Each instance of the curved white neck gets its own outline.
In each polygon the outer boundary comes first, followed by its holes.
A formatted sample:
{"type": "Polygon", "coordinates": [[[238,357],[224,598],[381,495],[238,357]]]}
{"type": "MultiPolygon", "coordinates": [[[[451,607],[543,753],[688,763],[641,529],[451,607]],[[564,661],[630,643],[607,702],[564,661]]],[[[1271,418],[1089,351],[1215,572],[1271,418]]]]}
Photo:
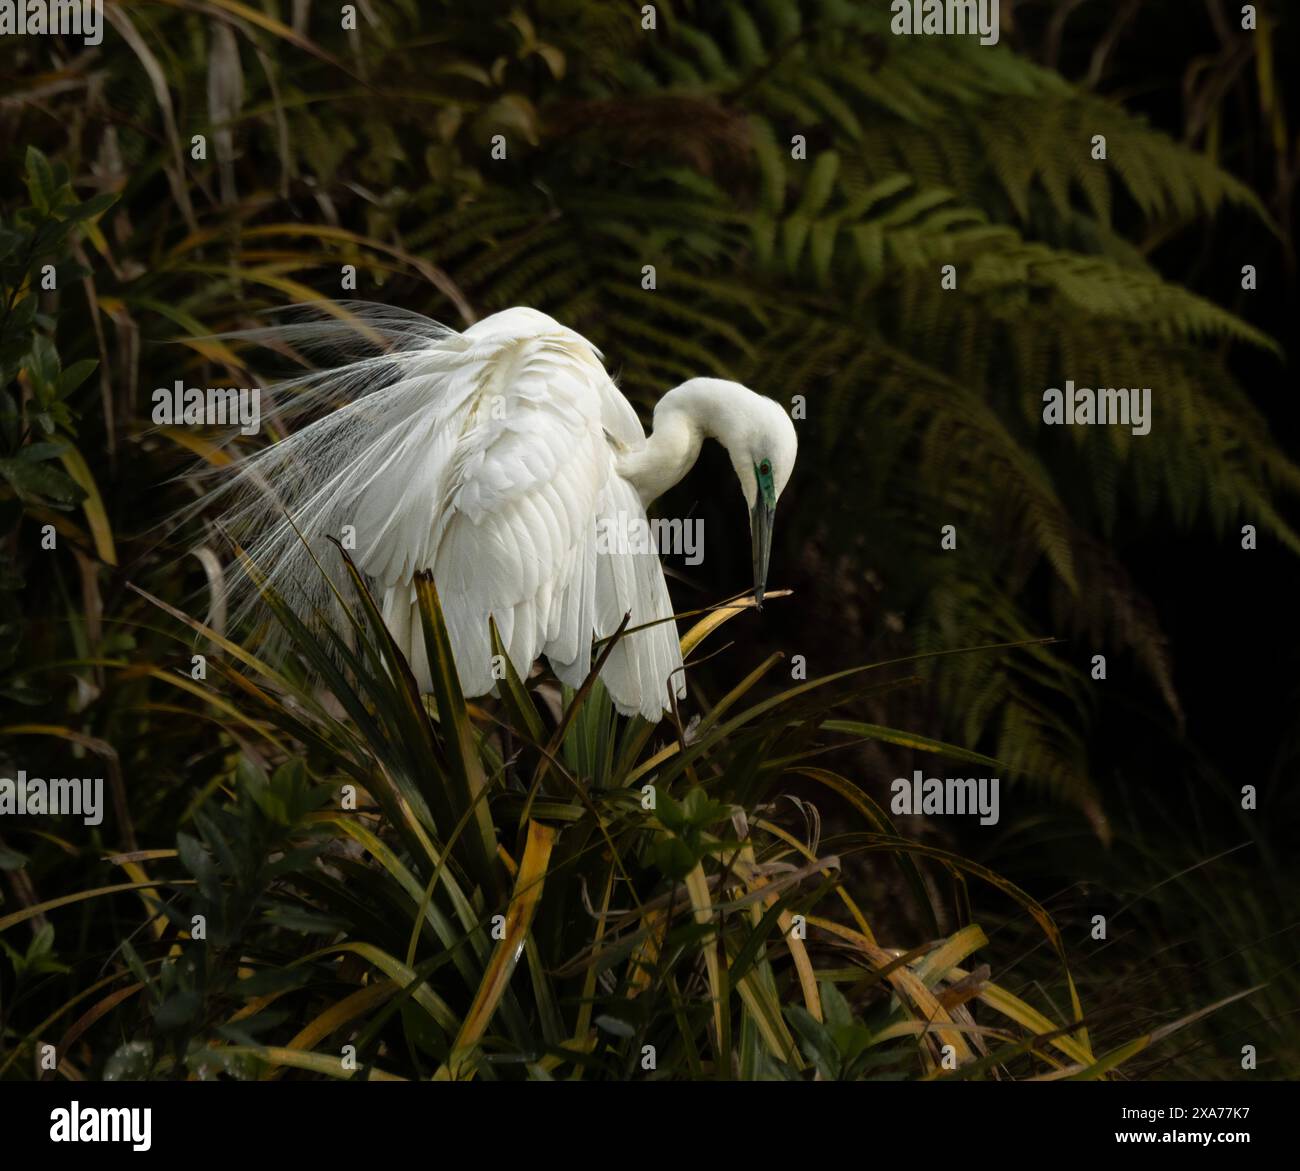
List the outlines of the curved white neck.
{"type": "Polygon", "coordinates": [[[695,378],[667,392],[655,407],[653,432],[642,448],[619,454],[617,471],[636,488],[643,504],[647,505],[682,479],[696,461],[704,438],[711,438],[720,442],[730,455],[744,486],[744,479],[737,462],[739,452],[748,451],[748,430],[756,408],[763,400],[741,384],[713,378],[695,378]]]}
{"type": "Polygon", "coordinates": [[[664,409],[670,396],[666,395],[656,408],[653,431],[642,448],[620,454],[617,466],[619,473],[635,487],[643,505],[647,505],[681,480],[696,462],[706,432],[690,409],[664,409]]]}

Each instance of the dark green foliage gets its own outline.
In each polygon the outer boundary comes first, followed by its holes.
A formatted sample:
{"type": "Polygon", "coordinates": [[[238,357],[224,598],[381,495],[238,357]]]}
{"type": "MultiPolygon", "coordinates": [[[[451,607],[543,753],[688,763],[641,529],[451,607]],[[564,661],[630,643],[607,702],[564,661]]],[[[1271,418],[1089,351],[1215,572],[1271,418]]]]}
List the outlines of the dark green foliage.
{"type": "MultiPolygon", "coordinates": [[[[315,11],[296,28],[290,4],[119,7],[93,69],[48,70],[75,48],[26,40],[10,53],[0,217],[0,695],[28,706],[5,719],[0,776],[41,754],[105,772],[123,800],[87,841],[4,830],[0,919],[61,895],[129,881],[137,886],[6,928],[0,1031],[4,1076],[26,1076],[35,1038],[58,1037],[104,997],[141,985],[72,1037],[74,1068],[94,1075],[256,1074],[306,1023],[353,994],[355,1011],[302,1042],[303,1055],[355,1042],[361,1066],[425,1077],[458,1059],[456,1039],[493,951],[489,917],[507,904],[532,820],[561,827],[528,947],[475,1058],[479,1074],[640,1076],[639,1044],[653,1038],[664,1077],[716,1073],[704,948],[744,974],[756,999],[723,1022],[742,1076],[898,1077],[917,1074],[934,1039],[879,1034],[907,1022],[888,998],[880,956],[817,957],[825,1022],[811,1018],[780,939],[786,909],[851,924],[836,893],[851,889],[889,945],[921,946],[983,922],[1002,964],[1030,952],[1017,993],[1033,1003],[1070,1004],[1070,979],[1022,904],[1003,923],[955,869],[902,848],[874,802],[903,757],[878,752],[941,736],[996,759],[1006,784],[1065,819],[1072,868],[1116,894],[1145,892],[1139,938],[1177,955],[1167,981],[1142,950],[1086,951],[1084,909],[1067,934],[1097,1053],[1267,980],[1271,990],[1227,1008],[1223,1020],[1266,1020],[1284,1054],[1294,1006],[1291,939],[1250,864],[1162,884],[1224,848],[1213,832],[1152,847],[1153,814],[1122,816],[1116,783],[1096,767],[1085,646],[1146,675],[1151,737],[1173,743],[1184,713],[1158,605],[1135,586],[1124,550],[1165,530],[1226,542],[1248,521],[1278,545],[1300,552],[1291,509],[1300,476],[1237,375],[1243,351],[1271,371],[1279,346],[1242,316],[1238,269],[1191,277],[1167,246],[1241,226],[1287,239],[1257,195],[1217,160],[1008,44],[889,36],[885,7],[837,0],[659,2],[657,29],[642,29],[639,5],[589,0],[391,2],[352,35],[315,11]],[[772,585],[803,575],[796,601],[840,656],[814,675],[874,659],[1016,642],[1021,649],[923,660],[924,679],[788,698],[779,709],[709,722],[713,701],[760,661],[748,644],[691,672],[699,738],[658,775],[668,787],[656,826],[647,827],[627,778],[662,743],[616,720],[599,687],[569,707],[563,734],[522,680],[447,737],[442,721],[462,708],[447,679],[432,718],[375,627],[344,653],[294,626],[296,656],[268,667],[223,640],[213,534],[166,521],[195,491],[169,478],[212,451],[199,436],[149,426],[153,387],[224,384],[256,359],[206,336],[263,322],[257,311],[339,291],[343,265],[357,267],[356,295],[421,310],[454,325],[516,303],[539,307],[591,337],[643,413],[672,382],[704,373],[737,378],[785,403],[803,395],[800,468],[783,502],[772,585]],[[850,877],[804,876],[772,907],[728,906],[711,929],[676,914],[632,997],[642,920],[609,921],[610,950],[589,965],[595,908],[634,909],[701,865],[717,878],[738,843],[734,814],[753,820],[841,738],[868,739],[832,762],[864,783],[810,795],[828,803],[825,853],[844,845],[850,877]],[[1070,378],[1082,385],[1152,385],[1153,432],[1041,426],[1041,392],[1070,378]],[[327,823],[326,806],[349,783],[363,795],[366,815],[327,823]],[[130,584],[189,615],[213,606],[212,631],[182,628],[130,584]],[[137,846],[171,849],[136,878],[110,857],[137,846]],[[305,663],[328,673],[329,697],[303,685],[305,663]],[[208,948],[184,938],[195,913],[209,918],[208,948]],[[1141,1011],[1107,1013],[1128,992],[1141,1011]]],[[[737,585],[722,555],[736,500],[708,517],[720,557],[695,606],[737,585]]],[[[1043,1071],[1021,1050],[1023,1022],[991,1049],[1016,1075],[1043,1071]]],[[[1260,101],[1280,122],[1268,39],[1255,57],[1260,101]]],[[[1196,1030],[1223,1068],[1239,1038],[1196,1030]]],[[[769,835],[761,861],[810,862],[769,835]]],[[[1023,871],[1038,875],[1048,838],[1032,837],[1023,871]]],[[[1177,1072],[1212,1068],[1194,1049],[1177,1072]]],[[[805,841],[798,817],[776,825],[805,841]]],[[[1267,832],[1241,830],[1265,854],[1267,832]]]]}

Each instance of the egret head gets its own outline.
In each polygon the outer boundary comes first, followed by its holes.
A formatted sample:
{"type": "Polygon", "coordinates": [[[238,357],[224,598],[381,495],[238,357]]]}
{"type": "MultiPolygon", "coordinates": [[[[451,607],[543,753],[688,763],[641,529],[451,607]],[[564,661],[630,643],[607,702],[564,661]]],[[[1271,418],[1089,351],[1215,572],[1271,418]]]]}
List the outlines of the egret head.
{"type": "Polygon", "coordinates": [[[720,442],[727,450],[741,486],[749,512],[753,560],[755,601],[761,606],[767,578],[776,505],[793,471],[797,450],[796,430],[789,416],[780,404],[736,382],[700,377],[683,385],[673,397],[691,403],[692,411],[706,433],[720,442]]]}
{"type": "Polygon", "coordinates": [[[797,450],[796,430],[787,412],[773,400],[749,391],[751,398],[749,425],[743,428],[739,443],[727,445],[731,461],[739,479],[749,509],[754,577],[754,594],[757,605],[762,606],[768,570],[776,505],[793,471],[797,450]]]}

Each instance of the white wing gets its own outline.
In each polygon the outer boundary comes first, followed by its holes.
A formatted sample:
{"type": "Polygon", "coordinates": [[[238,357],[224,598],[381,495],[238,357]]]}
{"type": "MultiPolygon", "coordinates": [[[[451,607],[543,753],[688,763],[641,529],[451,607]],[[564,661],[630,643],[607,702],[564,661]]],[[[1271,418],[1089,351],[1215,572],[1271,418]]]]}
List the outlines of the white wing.
{"type": "MultiPolygon", "coordinates": [[[[598,541],[600,523],[643,525],[646,517],[637,493],[615,470],[614,449],[645,443],[640,423],[586,340],[536,311],[512,308],[457,334],[403,315],[398,350],[332,370],[311,393],[317,400],[331,389],[351,390],[357,398],[248,460],[237,475],[243,485],[270,484],[277,495],[246,497],[223,518],[236,535],[262,530],[249,544],[251,557],[293,603],[329,616],[333,606],[330,584],[307,550],[327,570],[339,560],[324,538],[354,534],[354,561],[372,581],[387,623],[425,690],[431,686],[413,583],[416,571],[432,568],[464,692],[477,697],[495,686],[487,617],[494,616],[513,666],[523,676],[542,654],[563,681],[577,687],[591,669],[593,640],[611,635],[629,612],[631,628],[671,617],[672,607],[657,554],[617,551],[598,541]],[[294,520],[277,520],[278,496],[294,520]]],[[[668,704],[668,688],[685,695],[675,623],[668,621],[623,637],[601,674],[620,712],[658,720],[668,704]]],[[[392,341],[391,319],[380,330],[392,341]]]]}

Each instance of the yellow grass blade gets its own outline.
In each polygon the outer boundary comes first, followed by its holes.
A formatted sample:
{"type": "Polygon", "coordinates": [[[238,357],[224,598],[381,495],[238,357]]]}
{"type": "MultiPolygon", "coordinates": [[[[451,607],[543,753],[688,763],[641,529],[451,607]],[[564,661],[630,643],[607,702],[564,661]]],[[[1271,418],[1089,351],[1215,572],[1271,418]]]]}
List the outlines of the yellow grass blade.
{"type": "MultiPolygon", "coordinates": [[[[162,904],[162,898],[156,887],[147,885],[150,881],[143,867],[137,861],[122,861],[120,865],[127,875],[135,882],[145,884],[139,893],[147,912],[152,912],[162,904]]],[[[159,910],[150,923],[150,929],[155,939],[161,940],[165,933],[168,921],[167,916],[159,910]]]]}
{"type": "MultiPolygon", "coordinates": [[[[804,942],[793,935],[793,914],[787,910],[780,913],[777,920],[795,966],[807,1010],[819,1022],[824,1020],[816,974],[804,942]]],[[[769,885],[769,880],[764,876],[754,873],[756,858],[751,844],[745,844],[736,863],[736,869],[753,891],[769,885]]],[[[764,908],[769,908],[779,902],[779,894],[774,893],[764,899],[761,906],[756,904],[753,909],[753,919],[756,925],[762,918],[764,908]]]]}
{"type": "Polygon", "coordinates": [[[507,911],[504,934],[490,960],[478,991],[461,1027],[448,1062],[435,1076],[436,1080],[456,1080],[473,1074],[472,1056],[502,998],[515,967],[524,949],[524,942],[541,895],[543,882],[556,836],[554,828],[530,819],[525,849],[519,866],[519,873],[507,911]]]}
{"type": "MultiPolygon", "coordinates": [[[[571,1043],[576,1046],[585,1046],[589,1040],[588,1036],[594,1011],[594,998],[598,973],[596,966],[592,965],[585,974],[577,1023],[571,1043]]],[[[593,946],[598,948],[605,936],[610,902],[612,894],[615,873],[612,867],[607,874],[593,946]]],[[[633,999],[639,990],[636,986],[639,979],[644,976],[644,984],[649,982],[649,973],[637,968],[635,964],[650,940],[649,936],[640,945],[629,961],[632,975],[629,982],[628,999],[633,999]]],[[[578,1066],[575,1076],[580,1076],[582,1068],[578,1066]]]]}
{"type": "Polygon", "coordinates": [[[764,1043],[776,1058],[798,1068],[802,1064],[798,1048],[787,1028],[780,1012],[780,1001],[774,989],[765,988],[757,976],[757,969],[752,969],[737,983],[737,991],[746,1010],[753,1020],[764,1043]]]}
{"type": "MultiPolygon", "coordinates": [[[[383,980],[359,989],[344,997],[320,1014],[294,1036],[287,1044],[286,1049],[298,1051],[309,1050],[351,1020],[395,994],[399,989],[392,980],[383,980]]],[[[272,1065],[263,1076],[267,1080],[272,1080],[280,1076],[279,1070],[272,1065]]]]}
{"type": "MultiPolygon", "coordinates": [[[[724,604],[713,610],[691,628],[680,640],[683,659],[687,658],[707,637],[722,625],[746,610],[756,608],[755,600],[749,595],[724,604]]],[[[789,596],[790,590],[779,590],[766,593],[766,599],[789,596]]]]}
{"type": "Polygon", "coordinates": [[[930,987],[948,974],[949,970],[988,943],[986,935],[977,924],[972,924],[960,930],[931,952],[916,966],[917,975],[930,987]]]}
{"type": "MultiPolygon", "coordinates": [[[[702,947],[714,1010],[715,1043],[718,1047],[718,1061],[725,1068],[729,1068],[729,1056],[723,1049],[725,1034],[723,1018],[723,1001],[721,993],[721,973],[715,936],[711,935],[704,940],[702,947]]],[[[701,863],[697,863],[686,878],[685,883],[692,905],[694,918],[698,924],[709,925],[713,919],[713,909],[708,887],[708,882],[701,863]]]]}
{"type": "Polygon", "coordinates": [[[1259,991],[1265,985],[1258,985],[1227,997],[1149,1032],[1113,1050],[1083,1068],[1066,1071],[1066,1075],[1072,1080],[1090,1080],[1102,1078],[1107,1072],[1175,1032],[1217,1011],[1228,1004],[1259,991]]]}
{"type": "MultiPolygon", "coordinates": [[[[285,1047],[269,1046],[222,1046],[219,1051],[224,1056],[253,1056],[272,1066],[287,1066],[342,1079],[350,1079],[356,1071],[345,1068],[341,1057],[336,1055],[304,1052],[285,1047]]],[[[406,1081],[410,1079],[373,1068],[368,1072],[367,1081],[406,1081]]]]}
{"type": "MultiPolygon", "coordinates": [[[[1060,1027],[1024,1001],[996,984],[985,983],[976,998],[1035,1035],[1040,1036],[1058,1032],[1060,1027]]],[[[1090,1063],[1093,1059],[1089,1049],[1080,1043],[1074,1036],[1063,1034],[1052,1039],[1049,1043],[1072,1060],[1085,1064],[1090,1063]]],[[[970,973],[958,967],[952,967],[947,974],[949,980],[954,982],[968,978],[970,973]]]]}
{"type": "Polygon", "coordinates": [[[112,532],[103,501],[89,467],[84,458],[76,448],[69,445],[60,453],[60,459],[69,475],[86,493],[82,505],[98,557],[108,565],[117,566],[117,557],[112,532]]]}
{"type": "Polygon", "coordinates": [[[226,466],[232,462],[233,457],[212,443],[181,428],[165,428],[162,435],[214,466],[226,466]]]}
{"type": "MultiPolygon", "coordinates": [[[[641,917],[645,934],[629,958],[628,965],[629,972],[627,998],[632,1000],[650,987],[653,979],[652,967],[658,963],[664,939],[669,925],[667,914],[660,910],[649,910],[641,917]]],[[[595,966],[588,968],[588,977],[594,987],[595,966]]]]}
{"type": "Polygon", "coordinates": [[[450,1008],[415,971],[382,949],[366,943],[345,943],[332,945],[302,958],[301,963],[328,955],[343,953],[355,954],[371,963],[404,989],[413,984],[417,985],[411,996],[447,1033],[454,1031],[460,1020],[450,1008]]]}
{"type": "MultiPolygon", "coordinates": [[[[905,965],[892,969],[885,978],[889,981],[905,1010],[913,1009],[919,1018],[928,1022],[941,1044],[951,1045],[959,1061],[974,1060],[974,1055],[965,1040],[955,1028],[951,1016],[916,973],[905,965]]],[[[895,958],[892,953],[872,943],[860,933],[821,917],[808,915],[807,922],[857,946],[878,970],[887,967],[895,958]]]]}
{"type": "MultiPolygon", "coordinates": [[[[54,909],[110,894],[126,891],[154,888],[157,884],[149,881],[114,884],[103,886],[52,899],[20,910],[0,918],[0,932],[54,909]]],[[[195,879],[170,880],[168,886],[195,886],[195,879]]]]}

